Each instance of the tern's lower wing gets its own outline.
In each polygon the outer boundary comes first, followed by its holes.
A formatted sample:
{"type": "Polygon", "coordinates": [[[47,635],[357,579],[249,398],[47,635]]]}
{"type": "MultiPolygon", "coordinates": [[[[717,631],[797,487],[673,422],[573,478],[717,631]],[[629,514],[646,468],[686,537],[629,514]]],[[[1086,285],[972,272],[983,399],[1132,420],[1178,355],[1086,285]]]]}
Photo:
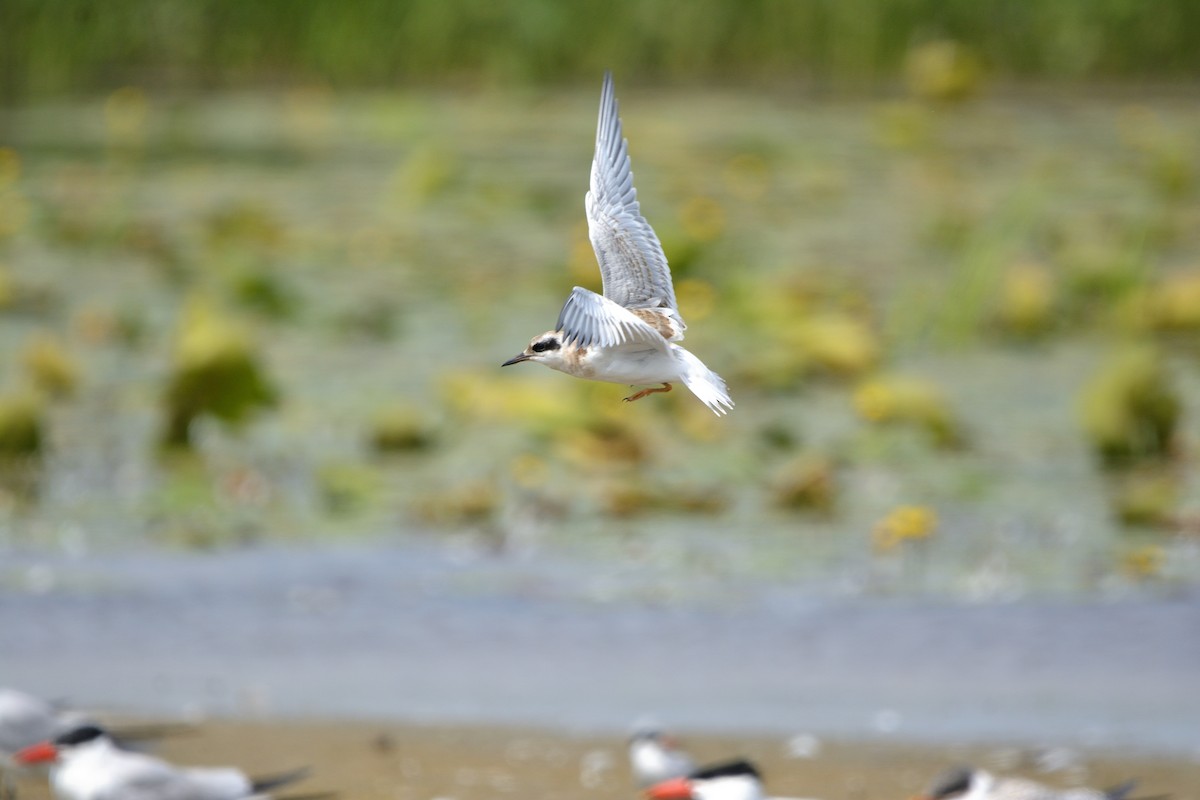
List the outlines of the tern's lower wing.
{"type": "Polygon", "coordinates": [[[563,332],[565,341],[583,347],[618,347],[632,345],[649,345],[667,351],[668,342],[653,326],[624,307],[607,298],[580,287],[575,287],[560,312],[556,329],[563,332]]]}

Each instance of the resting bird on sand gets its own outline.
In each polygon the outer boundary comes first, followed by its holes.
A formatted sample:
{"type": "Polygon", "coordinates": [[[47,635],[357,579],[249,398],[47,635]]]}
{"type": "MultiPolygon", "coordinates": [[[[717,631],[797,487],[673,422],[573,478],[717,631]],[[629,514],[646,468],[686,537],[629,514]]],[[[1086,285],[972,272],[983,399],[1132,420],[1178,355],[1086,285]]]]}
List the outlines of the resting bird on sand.
{"type": "Polygon", "coordinates": [[[801,798],[789,798],[766,795],[761,774],[754,764],[744,759],[735,759],[727,762],[710,765],[694,771],[686,777],[670,779],[649,787],[645,793],[646,800],[805,800],[801,798]]]}
{"type": "Polygon", "coordinates": [[[913,800],[1128,800],[1135,783],[1131,781],[1107,790],[1084,788],[1057,789],[1026,779],[995,776],[983,770],[967,766],[958,766],[946,770],[933,779],[925,791],[913,800]]]}
{"type": "Polygon", "coordinates": [[[268,778],[254,779],[235,768],[189,768],[177,767],[156,757],[120,749],[102,728],[86,725],[60,735],[52,740],[27,747],[16,754],[16,762],[25,764],[51,763],[51,787],[59,800],[242,800],[248,798],[267,797],[270,790],[304,777],[308,770],[299,770],[268,778]]]}
{"type": "Polygon", "coordinates": [[[629,758],[631,770],[638,785],[642,787],[647,787],[675,778],[686,777],[696,769],[695,763],[690,756],[677,745],[673,738],[664,733],[655,726],[643,725],[634,732],[629,741],[629,758]]]}
{"type": "Polygon", "coordinates": [[[611,73],[605,72],[594,157],[585,205],[590,237],[603,278],[603,296],[576,286],[561,310],[556,329],[535,337],[524,351],[501,366],[530,360],[579,378],[647,387],[624,399],[632,402],[653,393],[670,391],[674,382],[681,382],[719,416],[734,406],[722,378],[677,343],[686,328],[678,309],[666,257],[654,231],[640,213],[626,144],[622,131],[611,73]]]}

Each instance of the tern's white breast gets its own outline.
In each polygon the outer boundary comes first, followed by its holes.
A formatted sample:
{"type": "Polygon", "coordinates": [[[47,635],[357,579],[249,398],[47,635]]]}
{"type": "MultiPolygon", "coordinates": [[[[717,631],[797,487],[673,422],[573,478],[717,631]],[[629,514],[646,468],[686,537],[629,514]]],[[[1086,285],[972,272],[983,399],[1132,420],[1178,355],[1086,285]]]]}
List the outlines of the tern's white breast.
{"type": "Polygon", "coordinates": [[[652,385],[680,380],[679,365],[671,355],[658,348],[637,349],[593,347],[579,360],[578,376],[594,380],[633,385],[652,385]]]}

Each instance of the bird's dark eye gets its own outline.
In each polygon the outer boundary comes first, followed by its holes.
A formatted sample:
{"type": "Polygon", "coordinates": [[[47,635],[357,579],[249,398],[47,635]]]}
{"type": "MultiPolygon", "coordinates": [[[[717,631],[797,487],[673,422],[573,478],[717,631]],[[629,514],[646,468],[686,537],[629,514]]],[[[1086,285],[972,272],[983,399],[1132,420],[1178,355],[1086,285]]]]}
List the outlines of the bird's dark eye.
{"type": "Polygon", "coordinates": [[[556,350],[560,348],[560,343],[555,339],[547,339],[532,343],[531,348],[532,352],[540,353],[549,350],[556,350]]]}

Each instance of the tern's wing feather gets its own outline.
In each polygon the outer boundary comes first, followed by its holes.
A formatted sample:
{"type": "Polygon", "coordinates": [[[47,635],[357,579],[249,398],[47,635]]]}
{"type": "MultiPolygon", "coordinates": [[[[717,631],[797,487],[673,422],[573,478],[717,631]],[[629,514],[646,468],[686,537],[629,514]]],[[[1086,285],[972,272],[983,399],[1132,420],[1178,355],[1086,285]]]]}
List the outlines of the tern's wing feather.
{"type": "Polygon", "coordinates": [[[678,313],[669,267],[661,245],[654,231],[640,212],[626,142],[623,136],[611,73],[606,72],[601,97],[594,158],[590,178],[590,190],[584,198],[590,236],[602,274],[604,296],[624,307],[664,307],[678,313]]]}
{"type": "Polygon", "coordinates": [[[581,287],[575,287],[561,310],[556,329],[563,332],[565,341],[584,347],[598,346],[615,347],[630,345],[647,345],[666,349],[667,341],[654,327],[628,310],[609,299],[581,287]]]}
{"type": "Polygon", "coordinates": [[[105,784],[95,795],[100,800],[210,800],[221,796],[204,791],[188,778],[185,772],[176,770],[166,763],[152,757],[134,758],[142,754],[122,754],[123,759],[110,765],[105,784]]]}

